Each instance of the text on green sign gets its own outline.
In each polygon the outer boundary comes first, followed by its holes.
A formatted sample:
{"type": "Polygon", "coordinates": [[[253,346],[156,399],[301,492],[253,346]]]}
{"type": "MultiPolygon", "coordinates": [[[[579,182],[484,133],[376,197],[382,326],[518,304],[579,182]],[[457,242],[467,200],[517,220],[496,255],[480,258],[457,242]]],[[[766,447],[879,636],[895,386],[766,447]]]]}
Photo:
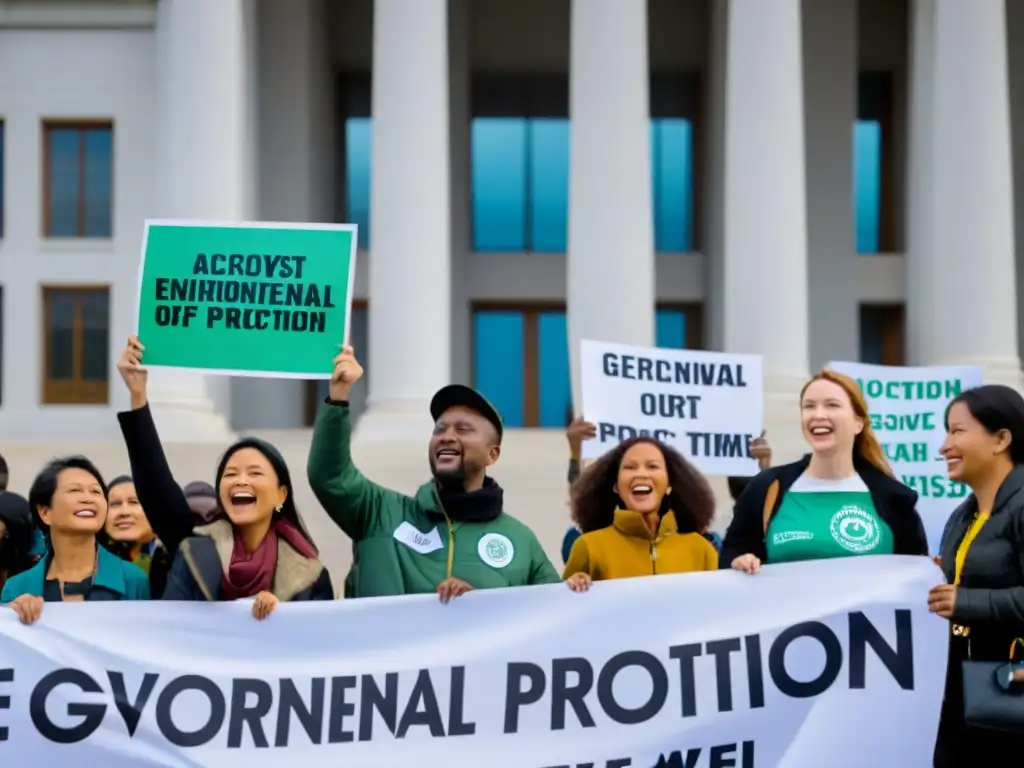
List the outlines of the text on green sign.
{"type": "Polygon", "coordinates": [[[890,431],[910,432],[921,431],[933,431],[937,428],[936,423],[936,417],[933,411],[910,414],[890,414],[874,413],[870,414],[870,418],[872,429],[877,432],[890,431]]]}
{"type": "Polygon", "coordinates": [[[900,478],[905,485],[918,492],[920,496],[931,498],[965,498],[967,494],[967,487],[959,482],[953,481],[944,476],[938,475],[933,476],[923,475],[910,476],[904,475],[900,478]]]}
{"type": "Polygon", "coordinates": [[[196,256],[192,271],[195,275],[266,277],[272,280],[221,280],[209,278],[156,278],[156,300],[163,303],[157,305],[155,319],[158,325],[188,327],[199,317],[199,304],[207,304],[204,323],[207,328],[222,327],[232,330],[264,330],[321,333],[326,329],[326,313],[319,310],[335,308],[331,286],[300,282],[284,283],[275,280],[292,279],[301,280],[305,256],[218,254],[207,255],[201,253],[196,256]]]}
{"type": "Polygon", "coordinates": [[[950,399],[960,394],[962,388],[960,380],[944,381],[889,381],[856,379],[863,393],[869,398],[876,399],[882,398],[893,400],[935,400],[950,399]]]}
{"type": "Polygon", "coordinates": [[[891,462],[915,463],[924,462],[929,460],[929,448],[927,443],[921,442],[914,442],[910,443],[881,443],[887,458],[891,462]]]}

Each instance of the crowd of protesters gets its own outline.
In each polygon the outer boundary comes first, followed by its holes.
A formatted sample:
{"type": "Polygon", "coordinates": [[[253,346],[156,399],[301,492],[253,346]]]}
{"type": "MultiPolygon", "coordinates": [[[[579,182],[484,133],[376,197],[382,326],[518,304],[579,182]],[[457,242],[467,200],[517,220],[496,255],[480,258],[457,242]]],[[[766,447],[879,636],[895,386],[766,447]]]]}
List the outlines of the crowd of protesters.
{"type": "MultiPolygon", "coordinates": [[[[773,467],[766,434],[749,446],[761,472],[752,478],[728,478],[735,511],[723,539],[710,531],[716,504],[709,482],[677,449],[647,436],[627,440],[584,467],[581,447],[596,429],[582,418],[571,419],[567,430],[572,524],[563,541],[564,571],[559,575],[530,528],[505,511],[504,492],[487,472],[501,457],[503,424],[499,413],[481,393],[460,384],[443,387],[429,404],[434,426],[428,445],[430,479],[410,496],[365,478],[352,460],[349,393],[363,373],[351,347],[336,356],[328,395],[317,416],[306,471],[316,497],[329,516],[353,542],[353,566],[345,581],[345,598],[435,593],[446,603],[471,590],[564,582],[573,591],[586,592],[594,581],[726,569],[754,575],[768,564],[869,555],[929,555],[915,492],[897,480],[872,429],[864,398],[854,380],[826,369],[808,381],[793,408],[810,451],[798,462],[773,467]],[[837,513],[854,514],[841,536],[832,524],[837,513]]],[[[129,600],[226,601],[251,598],[253,617],[266,620],[281,601],[333,600],[336,589],[295,504],[291,471],[275,446],[251,436],[232,444],[212,471],[213,485],[198,480],[182,485],[172,475],[148,403],[143,344],[131,337],[117,365],[130,395],[130,409],[118,415],[131,472],[107,482],[88,457],[72,456],[51,461],[34,478],[27,499],[7,490],[7,466],[0,458],[0,599],[28,625],[40,619],[46,602],[129,600]]],[[[951,648],[935,766],[990,765],[1024,749],[1024,734],[971,727],[964,720],[962,660],[1005,661],[1013,641],[1024,633],[1024,398],[1006,386],[985,386],[960,393],[947,408],[943,452],[950,479],[966,484],[973,492],[949,519],[936,560],[944,577],[921,601],[950,624],[951,648]]]]}

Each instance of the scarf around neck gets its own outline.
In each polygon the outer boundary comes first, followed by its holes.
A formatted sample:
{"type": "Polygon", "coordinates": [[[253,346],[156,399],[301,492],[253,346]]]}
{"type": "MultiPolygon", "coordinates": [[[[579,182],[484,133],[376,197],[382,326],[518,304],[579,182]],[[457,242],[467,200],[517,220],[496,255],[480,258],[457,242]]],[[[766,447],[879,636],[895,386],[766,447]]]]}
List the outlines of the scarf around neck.
{"type": "Polygon", "coordinates": [[[437,484],[438,496],[444,511],[452,520],[462,522],[488,522],[497,518],[503,512],[503,490],[492,478],[486,477],[482,488],[467,493],[462,487],[453,487],[437,484]]]}
{"type": "Polygon", "coordinates": [[[294,523],[280,515],[275,515],[274,520],[265,538],[253,552],[247,552],[237,530],[234,536],[234,544],[229,567],[225,570],[222,585],[222,595],[225,600],[232,600],[253,597],[261,592],[271,591],[277,567],[279,538],[284,540],[294,549],[305,557],[312,559],[317,557],[316,551],[294,523]]]}

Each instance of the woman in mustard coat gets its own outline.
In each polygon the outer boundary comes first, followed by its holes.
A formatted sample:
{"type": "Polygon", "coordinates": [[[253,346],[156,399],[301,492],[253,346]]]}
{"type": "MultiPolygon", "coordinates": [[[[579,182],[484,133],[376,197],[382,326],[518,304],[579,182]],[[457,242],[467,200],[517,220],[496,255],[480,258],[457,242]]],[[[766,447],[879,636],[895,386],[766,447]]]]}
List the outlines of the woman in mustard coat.
{"type": "Polygon", "coordinates": [[[715,513],[715,498],[709,483],[678,451],[655,439],[640,436],[622,443],[589,466],[573,489],[573,515],[582,533],[572,547],[564,573],[567,583],[575,591],[584,591],[596,580],[713,570],[718,568],[717,550],[703,535],[715,513]]]}

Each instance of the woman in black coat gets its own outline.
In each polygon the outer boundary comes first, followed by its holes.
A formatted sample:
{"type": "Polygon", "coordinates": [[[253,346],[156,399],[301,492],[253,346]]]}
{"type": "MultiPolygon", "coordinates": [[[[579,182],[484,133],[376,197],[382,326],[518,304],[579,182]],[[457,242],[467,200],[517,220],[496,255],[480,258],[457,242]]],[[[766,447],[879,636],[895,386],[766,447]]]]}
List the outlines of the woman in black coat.
{"type": "Polygon", "coordinates": [[[1024,755],[1024,728],[1015,733],[969,726],[964,718],[963,661],[1009,662],[1011,644],[1024,634],[1024,400],[1016,390],[996,384],[964,391],[951,402],[946,412],[947,439],[941,448],[951,479],[969,485],[973,494],[951,515],[941,539],[939,563],[948,583],[938,585],[929,593],[929,608],[950,622],[951,632],[946,686],[934,762],[935,768],[961,768],[1016,764],[1024,755]]]}
{"type": "Polygon", "coordinates": [[[318,559],[318,553],[297,512],[289,470],[281,454],[272,445],[256,438],[241,439],[226,451],[218,467],[214,486],[223,515],[209,524],[192,529],[194,517],[184,492],[174,479],[159,439],[146,398],[146,374],[141,368],[143,346],[132,336],[117,365],[130,390],[132,411],[118,415],[128,448],[138,498],[159,536],[158,525],[171,532],[175,553],[163,598],[167,600],[216,601],[255,598],[254,617],[265,618],[280,601],[326,600],[335,599],[329,574],[318,559]]]}

